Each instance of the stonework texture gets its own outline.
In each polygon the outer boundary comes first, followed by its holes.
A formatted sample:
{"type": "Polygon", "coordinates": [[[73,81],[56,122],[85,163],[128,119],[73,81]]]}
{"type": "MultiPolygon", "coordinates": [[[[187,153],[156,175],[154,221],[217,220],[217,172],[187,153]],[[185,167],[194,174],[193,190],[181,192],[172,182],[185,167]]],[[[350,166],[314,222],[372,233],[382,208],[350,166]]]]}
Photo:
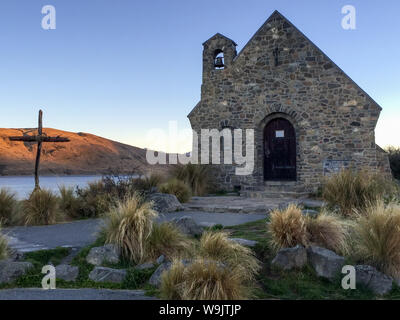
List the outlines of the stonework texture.
{"type": "Polygon", "coordinates": [[[264,185],[264,128],[271,119],[285,118],[294,126],[296,138],[296,185],[307,191],[315,191],[324,175],[324,167],[331,162],[368,170],[389,172],[387,156],[375,143],[374,131],[381,109],[374,100],[357,85],[317,47],[282,15],[275,11],[248,42],[238,55],[236,51],[236,43],[220,34],[215,35],[203,44],[203,74],[201,92],[201,100],[188,116],[193,129],[199,133],[203,129],[254,129],[255,153],[255,166],[252,174],[243,176],[235,175],[235,164],[218,165],[217,175],[220,187],[224,189],[233,189],[238,186],[243,190],[261,190],[264,185]],[[224,69],[214,68],[215,53],[221,51],[224,55],[224,69]]]}

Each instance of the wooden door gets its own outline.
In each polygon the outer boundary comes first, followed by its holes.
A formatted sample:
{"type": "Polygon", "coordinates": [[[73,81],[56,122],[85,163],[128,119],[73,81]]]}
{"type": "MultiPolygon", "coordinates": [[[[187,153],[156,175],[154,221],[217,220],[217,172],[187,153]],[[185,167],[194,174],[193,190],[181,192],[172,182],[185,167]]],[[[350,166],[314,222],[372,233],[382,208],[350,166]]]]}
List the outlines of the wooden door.
{"type": "Polygon", "coordinates": [[[292,125],[288,120],[282,118],[278,118],[270,121],[266,126],[264,130],[264,180],[273,180],[277,181],[284,180],[296,180],[296,139],[294,127],[292,125]]]}

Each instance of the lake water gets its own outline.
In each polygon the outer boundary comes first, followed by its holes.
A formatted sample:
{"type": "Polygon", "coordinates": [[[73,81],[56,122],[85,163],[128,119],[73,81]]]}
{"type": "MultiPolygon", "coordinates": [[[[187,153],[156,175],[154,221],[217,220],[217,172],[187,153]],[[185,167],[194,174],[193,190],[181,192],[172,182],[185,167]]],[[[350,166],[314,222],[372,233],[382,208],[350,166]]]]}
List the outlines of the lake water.
{"type": "MultiPolygon", "coordinates": [[[[40,176],[40,185],[42,189],[49,189],[57,193],[58,193],[58,187],[63,185],[69,187],[73,187],[77,186],[81,187],[85,187],[87,183],[99,180],[103,177],[100,176],[40,176]]],[[[20,199],[26,198],[32,191],[34,187],[34,176],[0,176],[0,188],[7,188],[11,190],[16,193],[17,197],[20,199]]]]}

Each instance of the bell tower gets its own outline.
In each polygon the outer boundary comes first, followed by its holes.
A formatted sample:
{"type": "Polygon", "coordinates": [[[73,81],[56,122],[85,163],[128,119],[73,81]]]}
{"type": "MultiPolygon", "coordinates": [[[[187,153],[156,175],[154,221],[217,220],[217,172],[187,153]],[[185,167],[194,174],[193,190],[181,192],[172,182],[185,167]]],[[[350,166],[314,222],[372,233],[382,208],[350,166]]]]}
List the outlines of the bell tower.
{"type": "Polygon", "coordinates": [[[229,68],[237,54],[236,49],[237,44],[232,40],[226,37],[219,33],[218,33],[203,43],[203,84],[207,83],[208,81],[212,80],[225,70],[229,68]]]}

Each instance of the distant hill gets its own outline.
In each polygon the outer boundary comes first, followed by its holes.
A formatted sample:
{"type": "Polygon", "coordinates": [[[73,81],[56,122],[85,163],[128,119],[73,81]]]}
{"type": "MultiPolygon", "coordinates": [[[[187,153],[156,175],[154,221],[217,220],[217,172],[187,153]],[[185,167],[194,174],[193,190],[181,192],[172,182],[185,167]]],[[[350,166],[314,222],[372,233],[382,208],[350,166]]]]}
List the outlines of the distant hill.
{"type": "MultiPolygon", "coordinates": [[[[118,172],[124,174],[128,174],[139,170],[144,173],[155,172],[165,172],[168,167],[159,165],[155,166],[149,165],[146,160],[146,150],[110,140],[94,135],[80,132],[76,133],[69,132],[48,128],[42,130],[49,136],[60,136],[69,138],[71,142],[63,143],[44,143],[42,149],[40,172],[43,175],[79,175],[106,174],[112,172],[118,172]]],[[[37,129],[4,129],[0,128],[0,175],[29,175],[33,174],[36,151],[36,143],[26,142],[16,142],[8,140],[8,136],[12,136],[33,135],[37,134],[37,129]]]]}

